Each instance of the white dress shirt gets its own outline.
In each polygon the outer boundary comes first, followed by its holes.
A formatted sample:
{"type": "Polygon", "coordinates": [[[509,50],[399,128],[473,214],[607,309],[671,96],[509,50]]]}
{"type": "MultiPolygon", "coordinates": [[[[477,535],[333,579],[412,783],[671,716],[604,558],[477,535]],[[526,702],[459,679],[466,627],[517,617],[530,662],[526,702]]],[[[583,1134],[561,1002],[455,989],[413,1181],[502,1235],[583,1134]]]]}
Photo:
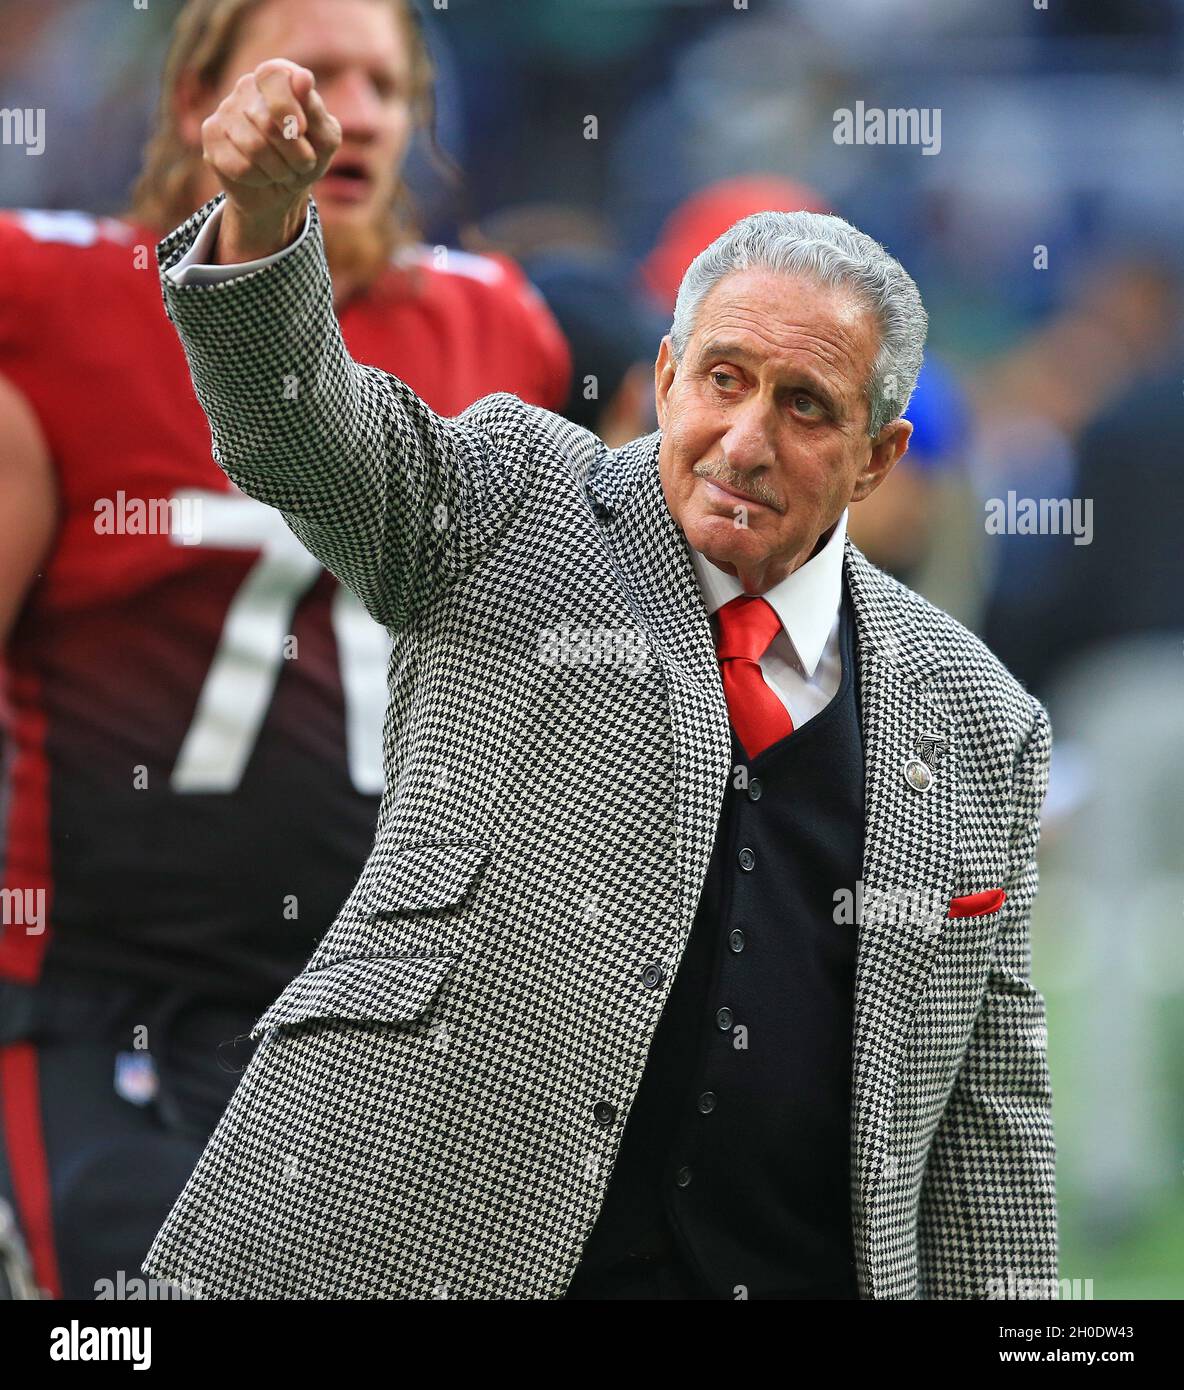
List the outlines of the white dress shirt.
{"type": "MultiPolygon", "coordinates": [[[[761,596],[773,606],[782,626],[759,663],[766,682],[789,711],[795,730],[825,707],[837,692],[841,677],[839,634],[842,591],[842,567],[847,518],[845,508],[825,545],[817,554],[761,596]]],[[[739,580],[720,569],[692,547],[691,556],[708,616],[713,615],[723,604],[745,592],[739,580]]]]}
{"type": "MultiPolygon", "coordinates": [[[[845,508],[822,550],[763,595],[777,613],[782,627],[759,663],[767,683],[789,711],[796,729],[830,703],[841,681],[839,630],[842,589],[842,566],[847,517],[845,508]]],[[[307,235],[312,221],[310,208],[301,233],[288,247],[255,261],[233,264],[208,263],[221,220],[224,202],[210,215],[184,257],[165,272],[178,285],[214,284],[263,269],[295,250],[307,235]]],[[[744,592],[740,581],[717,567],[692,547],[691,555],[706,611],[710,617],[724,603],[744,592]]]]}

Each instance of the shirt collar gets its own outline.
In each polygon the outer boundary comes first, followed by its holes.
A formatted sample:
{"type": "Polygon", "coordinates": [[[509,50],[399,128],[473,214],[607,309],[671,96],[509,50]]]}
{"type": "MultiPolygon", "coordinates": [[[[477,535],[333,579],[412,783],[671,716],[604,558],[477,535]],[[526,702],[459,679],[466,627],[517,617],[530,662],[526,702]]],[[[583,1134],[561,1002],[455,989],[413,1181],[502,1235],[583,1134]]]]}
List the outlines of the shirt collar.
{"type": "MultiPolygon", "coordinates": [[[[813,676],[839,612],[842,594],[842,568],[848,509],[844,509],[823,548],[810,559],[762,595],[774,608],[807,676],[813,676]]],[[[692,547],[691,556],[707,614],[711,615],[726,602],[744,593],[740,580],[720,569],[692,547]]]]}

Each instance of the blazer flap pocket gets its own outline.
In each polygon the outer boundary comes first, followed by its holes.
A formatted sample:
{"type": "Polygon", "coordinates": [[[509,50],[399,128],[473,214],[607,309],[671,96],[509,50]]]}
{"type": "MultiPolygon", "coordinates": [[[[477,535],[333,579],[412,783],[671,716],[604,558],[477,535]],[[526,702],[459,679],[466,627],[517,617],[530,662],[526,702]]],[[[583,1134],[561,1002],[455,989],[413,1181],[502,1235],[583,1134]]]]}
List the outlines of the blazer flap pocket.
{"type": "Polygon", "coordinates": [[[249,1035],[253,1038],[274,1026],[318,1020],[337,1020],[394,1023],[415,1020],[426,1011],[455,964],[455,959],[447,956],[354,958],[318,969],[304,971],[291,982],[257,1022],[249,1035]]]}
{"type": "Polygon", "coordinates": [[[492,853],[492,845],[477,841],[439,841],[387,851],[381,849],[370,867],[373,876],[365,891],[366,902],[375,914],[411,912],[440,911],[458,906],[466,902],[480,872],[492,853]]]}

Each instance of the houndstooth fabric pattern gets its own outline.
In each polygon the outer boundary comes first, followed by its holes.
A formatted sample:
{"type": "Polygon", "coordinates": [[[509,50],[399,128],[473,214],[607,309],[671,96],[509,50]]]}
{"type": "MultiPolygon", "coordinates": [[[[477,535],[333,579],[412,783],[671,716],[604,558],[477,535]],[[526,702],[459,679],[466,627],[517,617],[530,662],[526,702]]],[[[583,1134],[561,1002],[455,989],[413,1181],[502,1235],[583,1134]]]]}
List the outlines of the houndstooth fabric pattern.
{"type": "MultiPolygon", "coordinates": [[[[728,721],[712,640],[684,538],[662,499],[657,433],[611,452],[587,432],[505,393],[486,397],[452,420],[437,417],[400,381],[349,359],[337,327],[315,205],[310,237],[274,266],[215,286],[163,287],[223,469],[243,491],[279,509],[296,535],[391,631],[384,792],[373,850],[354,888],[303,970],[255,1025],[259,1044],[223,1117],[145,1260],[144,1271],[229,1298],[560,1298],[599,1210],[654,1032],[694,918],[732,765],[728,721]],[[661,987],[643,984],[644,968],[663,967],[661,987]]],[[[1028,928],[1050,741],[1047,714],[970,632],[876,568],[848,540],[843,561],[857,622],[866,762],[866,844],[853,1037],[852,1213],[862,1298],[983,1298],[1007,1275],[1047,1287],[1057,1274],[1054,1157],[1042,1000],[1030,982],[1028,928]],[[902,773],[922,734],[947,740],[928,792],[915,792],[902,773]],[[950,897],[1004,886],[1006,903],[987,917],[944,919],[950,897]]],[[[215,199],[159,245],[162,271],[187,250],[215,199]]]]}

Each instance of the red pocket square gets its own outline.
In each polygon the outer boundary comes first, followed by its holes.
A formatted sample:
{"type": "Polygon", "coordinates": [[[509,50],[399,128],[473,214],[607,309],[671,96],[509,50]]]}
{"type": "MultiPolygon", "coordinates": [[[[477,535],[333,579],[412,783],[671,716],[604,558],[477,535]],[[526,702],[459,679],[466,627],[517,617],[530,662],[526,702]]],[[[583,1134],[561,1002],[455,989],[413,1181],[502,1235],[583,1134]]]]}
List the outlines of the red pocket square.
{"type": "Polygon", "coordinates": [[[1005,891],[998,888],[952,898],[949,905],[948,917],[952,919],[985,915],[998,910],[1006,899],[1005,891]]]}

